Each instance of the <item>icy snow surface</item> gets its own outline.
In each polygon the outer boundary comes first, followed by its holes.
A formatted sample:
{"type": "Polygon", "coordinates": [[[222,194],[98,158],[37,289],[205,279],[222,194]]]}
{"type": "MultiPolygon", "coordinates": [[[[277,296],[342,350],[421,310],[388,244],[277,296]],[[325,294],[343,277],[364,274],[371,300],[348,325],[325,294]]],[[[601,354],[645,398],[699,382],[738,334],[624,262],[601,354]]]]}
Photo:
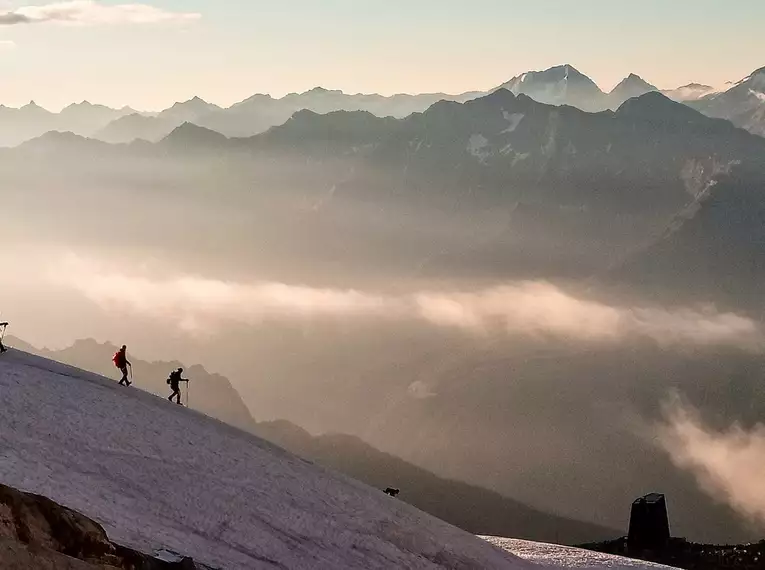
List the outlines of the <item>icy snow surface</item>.
{"type": "Polygon", "coordinates": [[[313,465],[255,437],[141,391],[50,361],[13,351],[0,357],[0,482],[45,495],[101,522],[113,540],[150,552],[163,548],[190,556],[209,566],[230,569],[425,569],[458,568],[527,570],[533,565],[365,485],[313,465]]]}
{"type": "Polygon", "coordinates": [[[487,541],[534,563],[548,567],[553,567],[577,569],[641,569],[653,570],[666,569],[670,567],[657,564],[569,547],[531,542],[522,540],[492,537],[484,537],[487,541]]]}
{"type": "Polygon", "coordinates": [[[249,434],[136,389],[120,387],[115,381],[13,350],[0,358],[0,482],[48,496],[101,522],[113,540],[149,552],[160,550],[188,555],[209,566],[228,569],[436,569],[440,568],[538,570],[542,562],[545,568],[568,567],[622,568],[650,565],[545,545],[500,539],[497,548],[363,484],[311,464],[249,434]]]}

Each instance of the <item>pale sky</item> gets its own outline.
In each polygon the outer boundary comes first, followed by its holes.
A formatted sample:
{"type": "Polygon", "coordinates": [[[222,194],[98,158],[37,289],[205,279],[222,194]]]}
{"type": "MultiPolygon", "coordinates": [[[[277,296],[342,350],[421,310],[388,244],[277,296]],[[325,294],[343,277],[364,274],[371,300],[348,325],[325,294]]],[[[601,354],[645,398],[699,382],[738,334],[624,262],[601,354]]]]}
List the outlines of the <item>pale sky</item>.
{"type": "Polygon", "coordinates": [[[454,92],[489,89],[522,72],[569,62],[607,90],[632,71],[661,88],[676,87],[693,81],[715,85],[742,78],[765,64],[765,0],[177,0],[0,0],[0,103],[17,107],[32,100],[52,110],[83,100],[115,106],[129,105],[144,110],[158,109],[195,95],[225,106],[257,93],[283,94],[319,86],[353,92],[454,92]]]}

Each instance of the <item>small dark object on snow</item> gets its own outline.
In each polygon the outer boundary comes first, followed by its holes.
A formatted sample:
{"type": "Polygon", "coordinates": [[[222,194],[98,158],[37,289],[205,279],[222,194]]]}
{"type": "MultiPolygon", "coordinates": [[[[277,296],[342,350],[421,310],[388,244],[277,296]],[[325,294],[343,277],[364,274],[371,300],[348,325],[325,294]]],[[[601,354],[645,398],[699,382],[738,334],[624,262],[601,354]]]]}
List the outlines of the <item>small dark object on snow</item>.
{"type": "Polygon", "coordinates": [[[387,487],[384,492],[388,495],[392,497],[396,497],[399,495],[400,491],[399,489],[387,487]]]}
{"type": "Polygon", "coordinates": [[[666,500],[663,494],[651,493],[634,501],[632,505],[628,539],[629,548],[631,552],[645,550],[660,551],[666,547],[670,539],[670,532],[666,500]]]}

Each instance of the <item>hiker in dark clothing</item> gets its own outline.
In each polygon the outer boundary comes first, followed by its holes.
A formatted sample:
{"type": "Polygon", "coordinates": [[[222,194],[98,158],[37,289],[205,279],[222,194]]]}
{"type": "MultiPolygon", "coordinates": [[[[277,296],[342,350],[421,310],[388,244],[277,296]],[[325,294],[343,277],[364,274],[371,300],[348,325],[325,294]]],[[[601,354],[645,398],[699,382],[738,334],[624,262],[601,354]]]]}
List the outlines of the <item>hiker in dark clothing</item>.
{"type": "Polygon", "coordinates": [[[183,368],[178,368],[178,369],[170,373],[167,382],[170,386],[172,390],[172,394],[167,398],[172,402],[175,397],[177,405],[182,405],[181,403],[180,382],[189,382],[189,380],[182,378],[183,368]]]}
{"type": "Polygon", "coordinates": [[[8,322],[3,322],[1,323],[0,324],[0,354],[6,352],[7,348],[3,345],[3,340],[5,333],[6,329],[9,324],[8,322]]]}
{"type": "Polygon", "coordinates": [[[114,356],[113,361],[115,365],[122,373],[122,377],[119,383],[120,385],[129,386],[133,383],[128,378],[128,367],[132,368],[132,364],[127,360],[126,353],[126,347],[124,344],[114,356]]]}

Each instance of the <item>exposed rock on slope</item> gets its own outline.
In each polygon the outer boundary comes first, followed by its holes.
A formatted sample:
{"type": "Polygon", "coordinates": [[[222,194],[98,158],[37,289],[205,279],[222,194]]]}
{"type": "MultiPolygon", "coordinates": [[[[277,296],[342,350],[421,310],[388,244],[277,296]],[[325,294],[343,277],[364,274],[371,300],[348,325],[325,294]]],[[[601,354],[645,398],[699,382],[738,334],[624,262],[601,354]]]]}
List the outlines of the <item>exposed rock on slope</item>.
{"type": "Polygon", "coordinates": [[[77,570],[100,569],[151,570],[196,569],[192,560],[188,558],[179,563],[169,563],[112,543],[103,528],[94,521],[45,497],[21,492],[13,488],[0,484],[0,567],[6,570],[34,568],[40,570],[77,570]]]}

